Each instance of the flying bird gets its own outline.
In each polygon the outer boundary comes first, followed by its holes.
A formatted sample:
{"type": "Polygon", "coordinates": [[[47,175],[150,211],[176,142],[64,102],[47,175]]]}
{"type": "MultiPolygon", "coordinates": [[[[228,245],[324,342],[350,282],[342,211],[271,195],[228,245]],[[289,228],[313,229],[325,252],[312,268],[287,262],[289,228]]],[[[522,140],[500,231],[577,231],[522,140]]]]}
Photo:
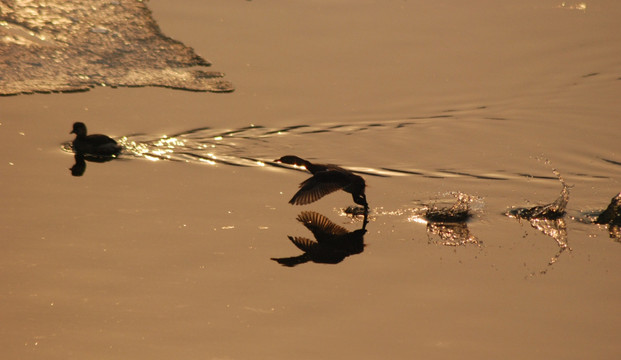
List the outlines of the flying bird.
{"type": "Polygon", "coordinates": [[[275,160],[275,162],[304,167],[314,175],[301,183],[298,191],[288,203],[295,205],[304,205],[312,203],[329,194],[338,190],[342,190],[351,194],[355,203],[364,206],[365,214],[368,210],[368,205],[365,193],[365,180],[360,176],[353,173],[353,172],[332,164],[315,164],[293,155],[288,155],[275,160]]]}

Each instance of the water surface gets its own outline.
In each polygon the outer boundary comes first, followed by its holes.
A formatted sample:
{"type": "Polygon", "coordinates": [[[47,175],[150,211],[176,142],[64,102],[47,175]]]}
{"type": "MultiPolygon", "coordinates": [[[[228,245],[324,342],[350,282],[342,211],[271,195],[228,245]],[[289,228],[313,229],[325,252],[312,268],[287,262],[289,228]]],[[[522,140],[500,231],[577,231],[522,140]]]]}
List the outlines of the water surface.
{"type": "Polygon", "coordinates": [[[87,93],[16,96],[1,99],[0,116],[0,174],[2,253],[0,260],[2,314],[1,351],[5,358],[292,359],[383,358],[550,359],[619,359],[621,243],[608,226],[589,223],[587,214],[601,213],[621,188],[619,130],[621,82],[620,7],[616,2],[493,1],[422,3],[409,1],[221,2],[153,0],[147,3],[163,33],[208,56],[236,84],[235,92],[219,95],[154,88],[98,88],[87,93]],[[362,220],[344,214],[352,196],[339,191],[303,208],[286,203],[309,174],[270,163],[286,153],[343,166],[364,175],[371,212],[362,250],[334,265],[309,261],[290,268],[270,259],[300,256],[303,252],[288,237],[315,238],[298,219],[303,211],[316,213],[350,232],[363,228],[362,220]],[[65,149],[73,121],[84,121],[92,132],[109,134],[127,147],[119,159],[103,163],[87,162],[83,176],[71,176],[74,157],[65,149]],[[472,198],[470,218],[456,223],[422,222],[419,216],[426,206],[452,206],[457,193],[472,198]],[[564,214],[550,223],[506,216],[511,209],[547,206],[561,197],[564,187],[553,170],[560,174],[569,191],[564,214]]]}

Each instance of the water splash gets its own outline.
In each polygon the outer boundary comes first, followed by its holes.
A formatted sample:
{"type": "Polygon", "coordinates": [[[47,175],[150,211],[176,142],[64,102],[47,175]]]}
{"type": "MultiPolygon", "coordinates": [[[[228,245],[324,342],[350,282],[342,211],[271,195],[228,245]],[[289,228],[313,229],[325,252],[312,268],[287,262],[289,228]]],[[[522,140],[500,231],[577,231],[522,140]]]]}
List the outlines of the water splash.
{"type": "Polygon", "coordinates": [[[527,208],[515,208],[508,211],[506,215],[511,217],[529,220],[534,219],[547,219],[552,220],[563,217],[566,213],[566,209],[569,199],[569,191],[570,187],[566,183],[559,172],[555,168],[553,172],[561,183],[562,185],[562,189],[558,198],[553,202],[549,204],[527,208]]]}
{"type": "Polygon", "coordinates": [[[610,203],[606,209],[600,214],[594,222],[598,224],[608,224],[621,225],[621,192],[611,199],[610,203]]]}
{"type": "Polygon", "coordinates": [[[439,206],[435,203],[427,206],[424,215],[425,219],[430,222],[453,223],[458,223],[465,222],[473,216],[473,212],[471,210],[471,204],[480,200],[478,197],[459,192],[449,194],[456,199],[450,207],[443,206],[439,206]]]}
{"type": "Polygon", "coordinates": [[[612,198],[607,208],[596,217],[593,221],[594,223],[602,225],[607,225],[608,227],[610,238],[614,239],[618,242],[621,242],[621,192],[612,198]]]}
{"type": "Polygon", "coordinates": [[[475,237],[470,231],[466,222],[474,216],[473,204],[482,204],[482,199],[476,196],[458,192],[450,192],[448,198],[437,200],[432,204],[424,205],[418,209],[414,209],[414,213],[409,219],[409,221],[426,223],[426,230],[430,242],[447,246],[461,246],[471,244],[481,246],[482,242],[475,237]],[[440,240],[433,240],[437,236],[440,240]],[[443,202],[447,205],[438,205],[443,202]]]}
{"type": "MultiPolygon", "coordinates": [[[[557,262],[562,253],[567,250],[571,251],[567,239],[567,227],[564,217],[566,213],[566,209],[569,199],[569,191],[570,187],[566,183],[559,172],[553,168],[553,172],[562,185],[562,189],[558,197],[554,202],[544,205],[527,208],[514,208],[506,212],[505,215],[514,218],[528,220],[531,226],[539,231],[555,240],[558,246],[558,252],[549,259],[548,266],[551,266],[557,262]]],[[[538,272],[541,274],[547,273],[548,268],[538,272]]]]}

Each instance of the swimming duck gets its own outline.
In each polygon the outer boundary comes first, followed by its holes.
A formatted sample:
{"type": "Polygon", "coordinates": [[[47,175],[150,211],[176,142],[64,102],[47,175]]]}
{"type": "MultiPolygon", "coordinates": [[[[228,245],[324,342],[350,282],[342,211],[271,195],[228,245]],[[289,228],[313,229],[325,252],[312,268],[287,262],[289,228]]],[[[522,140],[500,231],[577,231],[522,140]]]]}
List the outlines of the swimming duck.
{"type": "Polygon", "coordinates": [[[73,129],[70,133],[76,134],[76,137],[73,142],[73,147],[76,153],[93,155],[96,156],[113,156],[117,155],[121,152],[122,148],[116,141],[106,135],[98,134],[87,135],[87,129],[84,123],[80,122],[75,122],[73,125],[73,129]]]}
{"type": "Polygon", "coordinates": [[[286,155],[274,161],[277,162],[304,167],[314,175],[301,183],[299,190],[288,203],[296,205],[305,205],[318,200],[324,196],[338,190],[342,190],[351,194],[355,203],[364,206],[365,214],[368,210],[368,204],[366,200],[365,189],[366,185],[364,179],[350,171],[335,165],[329,164],[314,164],[308,161],[292,155],[286,155]]]}

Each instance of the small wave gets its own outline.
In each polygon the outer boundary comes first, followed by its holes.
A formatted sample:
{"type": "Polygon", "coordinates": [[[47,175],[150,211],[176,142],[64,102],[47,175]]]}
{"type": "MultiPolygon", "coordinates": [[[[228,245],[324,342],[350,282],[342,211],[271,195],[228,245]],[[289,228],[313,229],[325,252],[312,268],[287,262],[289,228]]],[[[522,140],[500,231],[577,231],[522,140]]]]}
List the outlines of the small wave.
{"type": "MultiPolygon", "coordinates": [[[[282,140],[287,137],[298,137],[320,136],[324,134],[340,134],[344,136],[367,132],[373,133],[390,130],[401,131],[407,126],[416,124],[422,121],[433,121],[436,117],[416,118],[342,124],[328,123],[310,125],[304,124],[276,127],[267,127],[253,124],[235,129],[227,129],[202,127],[168,135],[157,136],[145,134],[134,134],[115,138],[123,148],[122,156],[128,158],[141,158],[153,161],[165,160],[207,165],[223,165],[249,167],[272,167],[298,169],[272,161],[282,155],[282,140]]],[[[358,174],[379,177],[392,177],[415,176],[440,179],[465,177],[483,180],[500,181],[523,179],[548,181],[558,179],[554,176],[543,176],[520,172],[508,173],[503,170],[487,171],[468,171],[446,168],[428,169],[400,167],[342,166],[358,174]]],[[[60,145],[63,151],[72,152],[71,142],[60,145]]],[[[602,176],[581,174],[582,177],[597,179],[606,178],[602,176]]]]}

